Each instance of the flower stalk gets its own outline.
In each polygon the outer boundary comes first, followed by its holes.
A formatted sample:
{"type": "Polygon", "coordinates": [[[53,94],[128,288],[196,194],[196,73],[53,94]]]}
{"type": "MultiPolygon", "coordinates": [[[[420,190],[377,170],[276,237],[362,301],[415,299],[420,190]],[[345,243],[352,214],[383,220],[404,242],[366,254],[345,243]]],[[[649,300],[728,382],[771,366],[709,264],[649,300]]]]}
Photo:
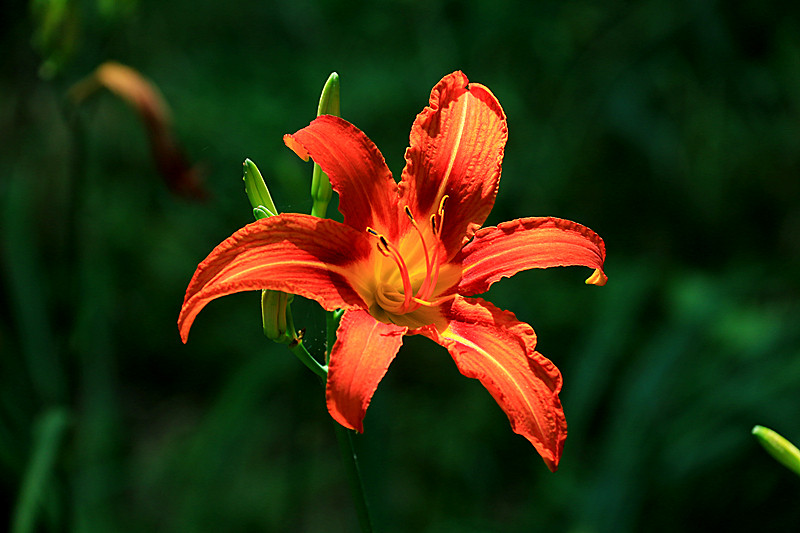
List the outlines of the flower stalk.
{"type": "Polygon", "coordinates": [[[362,533],[371,533],[373,530],[368,507],[363,488],[363,484],[352,438],[354,432],[334,421],[333,424],[335,428],[338,444],[348,479],[360,526],[362,533]]]}
{"type": "Polygon", "coordinates": [[[327,377],[328,371],[327,365],[323,366],[312,356],[303,343],[302,335],[295,334],[295,338],[288,343],[288,348],[302,363],[319,377],[322,381],[324,383],[327,377]]]}
{"type": "MultiPolygon", "coordinates": [[[[352,438],[352,431],[335,422],[333,422],[340,452],[347,477],[362,533],[371,533],[373,529],[366,500],[365,493],[352,438]]],[[[315,162],[313,166],[311,193],[313,201],[311,215],[320,218],[326,218],[327,208],[332,198],[332,188],[329,178],[315,162]]],[[[323,88],[318,107],[317,116],[328,115],[341,116],[340,105],[340,87],[338,73],[332,72],[323,88]]],[[[332,311],[326,312],[326,341],[325,360],[326,380],[331,351],[336,340],[336,334],[343,311],[339,309],[332,311]]]]}

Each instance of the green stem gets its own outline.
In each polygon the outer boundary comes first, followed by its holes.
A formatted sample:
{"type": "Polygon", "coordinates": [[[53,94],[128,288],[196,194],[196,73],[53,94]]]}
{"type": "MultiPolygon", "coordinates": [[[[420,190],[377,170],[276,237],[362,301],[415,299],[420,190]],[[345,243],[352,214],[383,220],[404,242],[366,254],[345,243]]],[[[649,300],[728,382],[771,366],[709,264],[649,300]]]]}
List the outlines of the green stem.
{"type": "Polygon", "coordinates": [[[286,340],[276,341],[277,342],[286,342],[289,349],[302,363],[319,377],[324,384],[327,378],[328,369],[327,365],[323,366],[314,358],[303,344],[302,335],[296,331],[291,310],[290,303],[286,305],[285,313],[286,317],[286,340]]]}
{"type": "Polygon", "coordinates": [[[326,365],[330,364],[330,356],[334,344],[336,340],[336,334],[342,315],[344,311],[340,309],[326,313],[326,350],[325,357],[326,365]]]}
{"type": "MultiPolygon", "coordinates": [[[[362,533],[369,533],[373,531],[357,459],[352,439],[352,431],[334,421],[337,440],[357,514],[362,533]]],[[[298,359],[321,379],[323,384],[326,382],[328,374],[328,365],[323,366],[311,355],[302,342],[302,337],[297,334],[295,330],[291,313],[287,306],[287,314],[288,330],[295,339],[286,345],[298,359]]],[[[326,314],[327,337],[326,364],[329,360],[333,344],[336,338],[336,331],[343,313],[340,309],[326,314]]]]}
{"type": "MultiPolygon", "coordinates": [[[[335,430],[340,452],[347,475],[353,501],[355,505],[358,518],[362,533],[369,533],[373,532],[370,516],[352,437],[354,432],[334,421],[335,430]]],[[[330,363],[330,356],[336,337],[338,326],[344,311],[340,309],[326,313],[326,363],[330,363]]]]}
{"type": "Polygon", "coordinates": [[[335,429],[340,451],[349,482],[352,497],[355,505],[358,518],[362,533],[370,533],[373,531],[367,503],[354,446],[352,438],[352,431],[347,429],[336,422],[334,422],[335,429]]]}
{"type": "Polygon", "coordinates": [[[288,344],[288,347],[293,354],[307,367],[318,376],[321,378],[324,384],[327,377],[328,368],[327,365],[323,366],[308,352],[301,339],[297,339],[288,344]]]}

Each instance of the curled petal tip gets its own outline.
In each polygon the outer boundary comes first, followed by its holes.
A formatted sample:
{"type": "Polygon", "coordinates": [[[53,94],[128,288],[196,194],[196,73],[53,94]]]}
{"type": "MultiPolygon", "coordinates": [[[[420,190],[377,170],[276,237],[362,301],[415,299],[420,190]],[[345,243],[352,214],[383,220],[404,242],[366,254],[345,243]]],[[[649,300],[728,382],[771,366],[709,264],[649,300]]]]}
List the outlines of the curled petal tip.
{"type": "Polygon", "coordinates": [[[305,161],[308,161],[310,156],[308,152],[300,143],[296,141],[292,135],[286,134],[283,138],[284,144],[298,155],[302,159],[305,161]]]}
{"type": "Polygon", "coordinates": [[[188,340],[188,337],[189,333],[188,328],[184,328],[184,327],[181,320],[178,324],[179,328],[179,332],[181,340],[183,344],[187,344],[188,340]]]}
{"type": "Polygon", "coordinates": [[[602,270],[598,268],[593,273],[590,277],[586,279],[585,283],[598,286],[603,286],[607,283],[608,279],[602,270]]]}

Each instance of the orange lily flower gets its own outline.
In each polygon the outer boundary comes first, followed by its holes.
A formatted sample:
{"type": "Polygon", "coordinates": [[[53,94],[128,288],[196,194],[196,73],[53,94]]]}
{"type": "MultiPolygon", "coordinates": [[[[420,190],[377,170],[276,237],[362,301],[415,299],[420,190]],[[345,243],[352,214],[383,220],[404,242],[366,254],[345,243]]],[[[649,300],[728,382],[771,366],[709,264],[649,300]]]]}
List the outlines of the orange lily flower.
{"type": "Polygon", "coordinates": [[[283,138],[286,144],[304,159],[312,158],[329,177],[334,190],[339,194],[344,223],[303,214],[287,213],[250,223],[215,248],[196,270],[187,290],[178,323],[184,343],[198,311],[215,298],[240,291],[266,289],[296,294],[317,301],[325,310],[344,309],[329,362],[326,395],[329,414],[343,426],[363,432],[362,422],[374,391],[397,353],[406,334],[422,334],[448,349],[462,375],[480,380],[508,416],[513,430],[529,439],[551,470],[556,470],[566,435],[566,422],[559,398],[563,378],[554,364],[535,350],[537,339],[531,326],[475,295],[483,293],[496,281],[526,269],[578,265],[595,269],[586,283],[604,285],[605,244],[594,231],[571,221],[554,218],[524,218],[481,229],[496,197],[507,133],[506,118],[498,101],[485,86],[469,82],[463,73],[455,72],[442,79],[432,90],[429,104],[417,117],[412,127],[405,168],[399,184],[394,180],[379,150],[365,134],[343,119],[322,115],[305,128],[283,138]]]}

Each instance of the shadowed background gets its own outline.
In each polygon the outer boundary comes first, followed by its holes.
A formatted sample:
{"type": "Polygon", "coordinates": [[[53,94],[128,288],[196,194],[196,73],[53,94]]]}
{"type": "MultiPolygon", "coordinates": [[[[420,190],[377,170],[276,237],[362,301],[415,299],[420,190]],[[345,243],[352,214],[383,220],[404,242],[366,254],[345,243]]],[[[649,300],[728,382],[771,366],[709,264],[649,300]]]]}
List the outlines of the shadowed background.
{"type": "MultiPolygon", "coordinates": [[[[493,91],[508,114],[509,135],[499,196],[487,225],[522,216],[551,215],[578,221],[597,231],[608,244],[607,287],[586,287],[584,268],[529,271],[494,285],[487,298],[535,327],[540,350],[562,369],[569,434],[559,472],[551,475],[528,442],[511,432],[505,416],[480,384],[460,376],[445,350],[424,339],[409,338],[378,389],[356,442],[378,532],[516,532],[545,529],[578,533],[652,531],[788,531],[800,525],[800,480],[769,457],[749,433],[761,423],[800,443],[800,9],[789,3],[645,0],[641,2],[389,1],[43,1],[15,0],[0,21],[0,254],[0,518],[28,512],[42,531],[335,531],[355,531],[357,524],[319,382],[285,348],[267,341],[261,332],[257,292],[214,301],[198,318],[188,345],[181,345],[175,323],[186,286],[196,265],[220,241],[253,219],[240,176],[246,156],[258,163],[280,211],[308,212],[311,169],[284,147],[281,138],[312,120],[322,85],[332,70],[341,76],[343,116],[368,134],[399,177],[411,124],[439,78],[458,68],[493,91]],[[144,127],[132,109],[106,90],[72,108],[65,97],[70,87],[108,59],[132,66],[157,85],[171,106],[174,131],[188,159],[202,168],[208,199],[199,202],[172,194],[152,159],[144,127]],[[26,493],[38,504],[19,510],[26,493]]],[[[322,316],[313,304],[298,302],[294,317],[319,351],[324,337],[322,316]]]]}

